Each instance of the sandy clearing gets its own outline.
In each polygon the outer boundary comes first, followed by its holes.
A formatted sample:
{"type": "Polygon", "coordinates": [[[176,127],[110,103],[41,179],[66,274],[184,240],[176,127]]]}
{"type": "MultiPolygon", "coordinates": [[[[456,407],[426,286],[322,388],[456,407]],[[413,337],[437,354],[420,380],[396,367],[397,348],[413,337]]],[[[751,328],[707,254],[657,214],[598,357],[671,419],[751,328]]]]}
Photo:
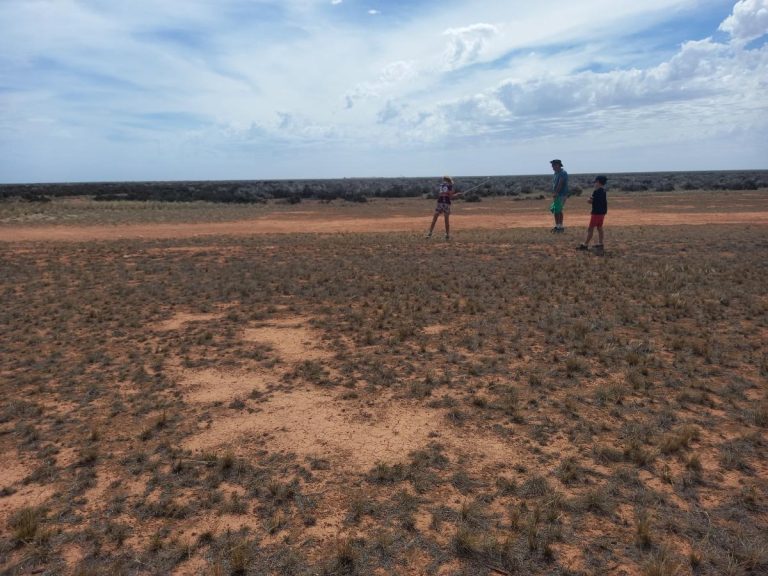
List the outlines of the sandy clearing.
{"type": "MultiPolygon", "coordinates": [[[[81,241],[135,239],[169,239],[221,235],[244,236],[270,234],[311,233],[329,234],[334,233],[421,232],[428,227],[430,219],[429,210],[418,216],[383,213],[376,217],[337,213],[331,206],[326,211],[318,210],[294,212],[289,215],[272,215],[232,222],[132,224],[85,226],[54,225],[50,226],[0,227],[0,242],[81,241]]],[[[681,211],[660,205],[650,209],[620,206],[610,210],[605,226],[694,225],[719,224],[768,224],[768,211],[752,210],[713,212],[710,206],[701,205],[699,211],[681,211]]],[[[481,208],[458,206],[451,218],[454,230],[483,229],[543,228],[551,227],[551,216],[544,210],[532,210],[529,205],[514,204],[489,201],[488,206],[481,208]]],[[[566,226],[584,228],[589,221],[588,208],[581,206],[566,213],[566,226]]],[[[440,220],[437,231],[443,227],[440,220]]]]}

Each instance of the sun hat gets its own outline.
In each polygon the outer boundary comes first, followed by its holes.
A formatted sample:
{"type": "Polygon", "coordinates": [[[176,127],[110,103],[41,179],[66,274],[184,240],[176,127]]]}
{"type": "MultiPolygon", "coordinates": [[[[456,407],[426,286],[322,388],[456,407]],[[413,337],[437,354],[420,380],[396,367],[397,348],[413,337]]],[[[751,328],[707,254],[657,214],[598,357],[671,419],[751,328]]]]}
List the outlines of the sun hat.
{"type": "Polygon", "coordinates": [[[558,159],[551,160],[550,164],[557,164],[562,166],[563,164],[561,160],[559,159],[558,159]]]}

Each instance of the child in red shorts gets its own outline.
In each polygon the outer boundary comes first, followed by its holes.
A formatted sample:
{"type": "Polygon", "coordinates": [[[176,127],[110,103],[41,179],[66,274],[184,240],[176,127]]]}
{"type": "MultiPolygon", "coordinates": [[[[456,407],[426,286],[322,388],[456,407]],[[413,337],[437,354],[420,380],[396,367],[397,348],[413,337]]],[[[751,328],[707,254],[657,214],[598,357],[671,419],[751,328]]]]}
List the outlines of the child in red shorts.
{"type": "Polygon", "coordinates": [[[596,177],[594,182],[595,188],[588,202],[592,205],[590,221],[585,242],[579,245],[578,250],[588,250],[595,228],[597,229],[598,235],[598,244],[594,245],[595,250],[602,251],[604,238],[603,231],[603,224],[605,216],[607,213],[607,195],[604,187],[607,181],[605,176],[600,175],[596,177]]]}

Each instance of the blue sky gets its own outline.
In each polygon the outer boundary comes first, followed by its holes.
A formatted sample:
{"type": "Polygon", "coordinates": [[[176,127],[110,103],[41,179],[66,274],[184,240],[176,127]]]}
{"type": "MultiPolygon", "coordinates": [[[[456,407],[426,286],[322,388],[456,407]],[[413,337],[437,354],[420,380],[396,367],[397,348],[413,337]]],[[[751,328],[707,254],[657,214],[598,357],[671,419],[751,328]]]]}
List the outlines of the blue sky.
{"type": "Polygon", "coordinates": [[[549,173],[549,159],[558,156],[572,173],[768,168],[768,0],[649,0],[619,3],[612,0],[555,1],[429,0],[0,0],[0,183],[149,180],[248,179],[528,174],[549,173]]]}

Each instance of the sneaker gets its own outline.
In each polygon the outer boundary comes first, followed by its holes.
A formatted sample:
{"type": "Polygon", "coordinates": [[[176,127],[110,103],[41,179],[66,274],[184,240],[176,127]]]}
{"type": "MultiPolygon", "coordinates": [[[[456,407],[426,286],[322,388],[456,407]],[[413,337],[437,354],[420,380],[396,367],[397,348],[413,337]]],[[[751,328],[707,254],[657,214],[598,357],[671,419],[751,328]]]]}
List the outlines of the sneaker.
{"type": "Polygon", "coordinates": [[[557,233],[559,232],[559,228],[556,226],[551,229],[551,233],[557,233]]]}
{"type": "Polygon", "coordinates": [[[449,234],[446,234],[445,236],[445,240],[450,240],[450,238],[449,234]]]}
{"type": "Polygon", "coordinates": [[[559,227],[561,228],[558,228],[557,232],[559,233],[563,233],[565,232],[565,228],[563,227],[559,227]]]}
{"type": "Polygon", "coordinates": [[[432,234],[433,233],[429,232],[427,233],[426,233],[424,237],[428,239],[431,238],[432,234]]]}
{"type": "Polygon", "coordinates": [[[577,247],[577,250],[584,251],[585,251],[589,250],[589,246],[583,243],[577,247]]]}

